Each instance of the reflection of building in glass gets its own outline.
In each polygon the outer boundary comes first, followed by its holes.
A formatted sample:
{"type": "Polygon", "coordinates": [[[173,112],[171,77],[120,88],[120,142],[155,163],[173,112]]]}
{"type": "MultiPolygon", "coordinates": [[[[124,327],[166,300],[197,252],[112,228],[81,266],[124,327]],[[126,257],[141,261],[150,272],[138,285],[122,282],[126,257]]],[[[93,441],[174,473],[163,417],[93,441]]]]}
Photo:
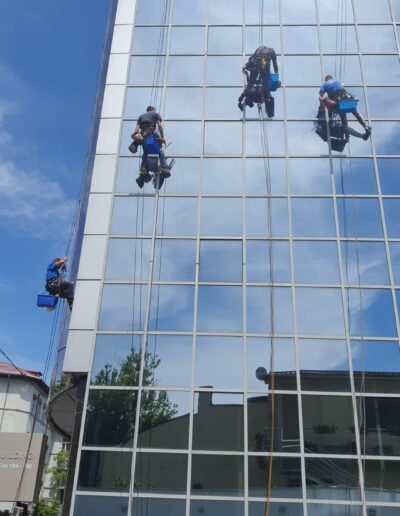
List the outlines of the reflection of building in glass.
{"type": "Polygon", "coordinates": [[[89,513],[152,516],[257,516],[286,514],[292,516],[389,516],[400,513],[399,460],[400,368],[398,294],[400,286],[399,164],[400,92],[399,37],[400,8],[397,0],[347,0],[337,3],[324,0],[118,0],[114,24],[75,298],[63,369],[74,381],[78,417],[70,430],[77,455],[72,457],[64,514],[79,516],[89,513]],[[332,151],[313,131],[319,86],[327,73],[338,76],[359,100],[359,108],[373,128],[370,141],[352,138],[342,154],[332,151]],[[148,104],[155,104],[164,119],[168,156],[177,162],[158,197],[150,183],[138,191],[135,180],[141,162],[127,151],[135,121],[148,104]],[[261,42],[276,49],[282,86],[275,94],[275,119],[260,123],[256,106],[242,114],[236,105],[243,86],[242,65],[261,42]],[[264,379],[254,372],[264,367],[264,379]]]}

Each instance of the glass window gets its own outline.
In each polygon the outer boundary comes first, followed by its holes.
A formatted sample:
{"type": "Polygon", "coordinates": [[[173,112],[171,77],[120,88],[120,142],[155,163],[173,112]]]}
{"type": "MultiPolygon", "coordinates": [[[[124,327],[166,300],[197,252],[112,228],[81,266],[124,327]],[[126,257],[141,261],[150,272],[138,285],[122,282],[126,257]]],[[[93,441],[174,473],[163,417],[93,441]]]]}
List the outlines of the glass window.
{"type": "MultiPolygon", "coordinates": [[[[283,32],[284,48],[285,54],[318,54],[318,43],[317,30],[316,26],[285,26],[282,28],[283,32]]],[[[298,23],[297,19],[296,23],[298,23]]]]}
{"type": "Polygon", "coordinates": [[[154,203],[154,197],[115,197],[114,202],[111,229],[111,234],[116,235],[130,235],[135,236],[144,235],[151,236],[152,232],[154,203]]]}
{"type": "Polygon", "coordinates": [[[154,270],[153,279],[157,281],[194,281],[195,277],[196,245],[196,240],[156,239],[155,255],[154,260],[154,270]]]}
{"type": "Polygon", "coordinates": [[[190,393],[186,392],[162,391],[148,391],[146,390],[142,392],[140,411],[140,416],[138,438],[138,448],[184,449],[188,447],[189,420],[190,402],[190,393]]]}
{"type": "MultiPolygon", "coordinates": [[[[288,86],[309,86],[307,85],[317,86],[321,84],[320,59],[316,56],[285,56],[284,60],[285,76],[285,85],[288,86]]],[[[316,109],[318,108],[317,101],[315,101],[316,109]]]]}
{"type": "Polygon", "coordinates": [[[137,186],[134,180],[135,176],[139,173],[140,165],[140,157],[135,157],[129,158],[125,157],[123,158],[121,157],[118,161],[117,178],[116,185],[115,189],[116,193],[123,193],[128,192],[132,193],[137,191],[137,186]]]}
{"type": "Polygon", "coordinates": [[[243,342],[242,338],[236,337],[217,337],[198,336],[196,340],[195,384],[198,387],[231,388],[243,388],[243,342]]]}
{"type": "Polygon", "coordinates": [[[174,0],[173,6],[172,23],[177,25],[182,24],[187,25],[185,24],[204,25],[206,22],[206,1],[202,0],[198,2],[192,3],[188,3],[187,0],[174,0]]]}
{"type": "Polygon", "coordinates": [[[170,285],[153,285],[151,295],[151,299],[149,319],[149,329],[159,331],[181,331],[191,332],[193,327],[194,293],[194,286],[170,285]]]}
{"type": "Polygon", "coordinates": [[[184,158],[180,157],[176,162],[173,169],[173,172],[167,183],[167,189],[170,194],[180,193],[191,194],[197,194],[199,190],[200,170],[200,159],[190,158],[184,158]]]}
{"type": "Polygon", "coordinates": [[[184,494],[186,490],[187,464],[187,454],[157,453],[152,453],[138,452],[136,457],[135,480],[135,490],[139,492],[166,493],[171,494],[184,494]]]}
{"type": "Polygon", "coordinates": [[[288,119],[313,119],[316,115],[319,106],[316,103],[316,93],[315,88],[297,88],[291,87],[285,89],[286,99],[286,111],[288,119]]]}
{"type": "Polygon", "coordinates": [[[181,500],[156,498],[139,498],[134,496],[132,503],[133,513],[136,516],[185,516],[186,506],[185,500],[181,500]]]}
{"type": "MultiPolygon", "coordinates": [[[[208,30],[208,53],[222,53],[235,54],[233,53],[242,54],[242,27],[214,27],[210,26],[208,30]]],[[[227,12],[231,10],[230,6],[227,12]]]]}
{"type": "MultiPolygon", "coordinates": [[[[239,88],[218,88],[210,87],[206,89],[205,104],[205,116],[207,119],[220,118],[225,118],[229,119],[238,117],[236,110],[232,108],[237,103],[237,99],[242,90],[239,88]]],[[[235,144],[240,143],[235,140],[235,144]]]]}
{"type": "MultiPolygon", "coordinates": [[[[280,122],[268,120],[265,140],[263,140],[260,130],[260,122],[252,122],[250,121],[246,123],[245,132],[246,155],[253,156],[255,155],[264,156],[265,152],[263,149],[263,143],[265,143],[266,147],[269,151],[269,156],[278,156],[286,154],[285,153],[284,123],[280,122]]],[[[265,160],[266,164],[271,160],[267,159],[265,160]]]]}
{"type": "Polygon", "coordinates": [[[344,514],[347,516],[358,516],[362,511],[361,506],[340,505],[318,504],[307,504],[307,510],[308,516],[343,516],[344,514]]]}
{"type": "Polygon", "coordinates": [[[386,223],[388,235],[389,238],[400,238],[400,228],[399,215],[400,199],[384,199],[383,204],[384,202],[384,207],[386,223]]]}
{"type": "Polygon", "coordinates": [[[375,337],[397,337],[392,296],[391,290],[375,289],[360,289],[352,288],[348,290],[348,299],[350,314],[350,331],[351,335],[375,337]]]}
{"type": "Polygon", "coordinates": [[[400,70],[398,56],[390,55],[372,56],[374,55],[363,55],[362,60],[364,67],[364,73],[365,83],[368,85],[399,85],[400,81],[400,70]],[[377,70],[379,70],[379,75],[377,74],[377,70]]]}
{"type": "Polygon", "coordinates": [[[340,158],[336,159],[333,159],[333,166],[335,177],[336,190],[337,194],[349,195],[350,194],[357,194],[361,195],[366,194],[377,194],[377,190],[374,166],[373,160],[366,158],[340,158]]]}
{"type": "Polygon", "coordinates": [[[302,390],[313,391],[350,391],[350,383],[348,356],[346,342],[342,340],[312,339],[299,339],[300,370],[301,384],[302,390]]]}
{"type": "Polygon", "coordinates": [[[131,471],[132,453],[126,452],[102,451],[96,451],[82,450],[77,489],[85,491],[105,491],[128,492],[130,483],[131,471]]]}
{"type": "Polygon", "coordinates": [[[98,330],[142,330],[144,323],[145,305],[146,299],[147,285],[118,285],[106,284],[103,288],[103,292],[98,325],[98,330]]]}
{"type": "Polygon", "coordinates": [[[242,199],[237,199],[221,198],[217,199],[207,198],[202,198],[201,223],[201,235],[208,236],[242,236],[242,199]]]}
{"type": "Polygon", "coordinates": [[[302,395],[302,403],[304,434],[304,447],[306,453],[331,454],[356,454],[356,443],[352,401],[350,397],[338,396],[326,396],[302,395]]]}
{"type": "Polygon", "coordinates": [[[190,516],[198,516],[198,514],[213,514],[221,516],[242,516],[244,513],[244,506],[243,502],[228,501],[226,500],[222,501],[206,500],[191,500],[190,505],[190,516]]]}
{"type": "Polygon", "coordinates": [[[399,382],[400,374],[400,353],[397,341],[354,340],[351,342],[354,377],[357,390],[363,389],[367,392],[396,393],[400,393],[400,386],[399,382]]]}
{"type": "Polygon", "coordinates": [[[267,237],[271,231],[273,237],[288,237],[288,207],[286,199],[282,199],[248,198],[246,202],[246,210],[247,214],[246,221],[246,233],[248,237],[267,237]]]}
{"type": "Polygon", "coordinates": [[[242,122],[205,122],[204,150],[205,154],[218,155],[226,155],[230,156],[235,155],[241,155],[242,151],[242,122]]]}
{"type": "Polygon", "coordinates": [[[376,501],[388,501],[397,503],[400,502],[400,477],[399,479],[400,472],[399,461],[365,460],[365,473],[366,497],[367,501],[371,500],[376,501]]]}
{"type": "Polygon", "coordinates": [[[146,360],[145,369],[146,373],[142,384],[163,387],[167,386],[182,387],[189,387],[191,380],[192,344],[192,336],[164,335],[148,335],[145,359],[146,360]]]}
{"type": "MultiPolygon", "coordinates": [[[[269,0],[267,4],[264,2],[263,6],[264,8],[261,14],[261,24],[279,24],[279,0],[269,0]]],[[[245,19],[245,24],[260,24],[260,0],[246,0],[245,19]]],[[[258,43],[255,45],[258,46],[258,43]]]]}
{"type": "Polygon", "coordinates": [[[201,86],[204,81],[204,58],[201,56],[172,56],[169,58],[168,71],[168,78],[167,85],[183,85],[187,86],[189,85],[194,86],[196,85],[201,86]]]}
{"type": "Polygon", "coordinates": [[[205,27],[171,27],[170,44],[170,54],[203,54],[205,47],[205,27]]]}
{"type": "Polygon", "coordinates": [[[105,274],[105,279],[110,280],[122,280],[145,281],[147,280],[149,268],[150,250],[151,240],[147,239],[110,239],[109,244],[106,269],[105,274]]]}
{"type": "Polygon", "coordinates": [[[265,160],[260,158],[248,158],[245,160],[246,180],[246,186],[247,194],[267,195],[270,187],[271,194],[286,194],[287,190],[286,183],[285,159],[273,158],[268,160],[269,180],[265,173],[265,160]],[[270,185],[268,186],[267,180],[269,181],[270,178],[270,185]]]}
{"type": "Polygon", "coordinates": [[[400,122],[374,122],[374,134],[373,138],[375,142],[376,149],[376,153],[384,155],[393,155],[398,154],[399,150],[398,147],[398,143],[400,136],[400,122]]]}
{"type": "Polygon", "coordinates": [[[341,237],[355,237],[378,238],[383,236],[379,204],[378,199],[352,198],[341,198],[337,200],[339,227],[341,237]]]}
{"type": "Polygon", "coordinates": [[[243,160],[234,158],[207,158],[203,160],[203,177],[202,190],[204,194],[221,194],[242,195],[242,178],[243,160]]]}
{"type": "Polygon", "coordinates": [[[243,394],[232,394],[205,392],[195,393],[194,402],[193,431],[193,450],[216,450],[243,451],[244,446],[243,413],[243,394]]]}
{"type": "MultiPolygon", "coordinates": [[[[267,41],[268,46],[274,48],[276,53],[281,53],[280,31],[279,27],[265,26],[261,26],[261,41],[267,41]]],[[[244,36],[245,54],[252,54],[260,44],[260,26],[256,27],[252,26],[245,27],[244,36]]],[[[251,8],[249,0],[246,0],[246,17],[248,14],[249,8],[251,8]]],[[[274,7],[272,4],[273,2],[269,1],[267,7],[272,11],[274,7]]],[[[264,23],[267,23],[267,18],[264,14],[264,23]]],[[[259,14],[258,17],[255,23],[259,23],[259,14]]],[[[266,11],[265,5],[263,10],[266,11]]]]}
{"type": "MultiPolygon", "coordinates": [[[[289,457],[273,457],[272,462],[272,475],[271,496],[274,498],[302,498],[300,458],[289,457]]],[[[254,497],[261,497],[265,498],[267,496],[269,464],[270,456],[248,456],[249,496],[254,497]]]]}
{"type": "Polygon", "coordinates": [[[292,158],[288,160],[289,166],[291,193],[294,194],[331,194],[332,190],[330,172],[330,166],[328,158],[304,159],[292,158]]]}
{"type": "Polygon", "coordinates": [[[113,385],[134,386],[138,385],[141,355],[141,335],[123,335],[99,334],[96,339],[96,343],[91,374],[91,385],[113,385]]]}
{"type": "Polygon", "coordinates": [[[200,119],[202,115],[202,108],[203,90],[200,88],[167,88],[165,118],[186,119],[200,119]]]}
{"type": "Polygon", "coordinates": [[[400,174],[398,173],[400,165],[400,159],[386,159],[382,158],[377,160],[382,192],[385,195],[400,195],[400,174]]]}
{"type": "Polygon", "coordinates": [[[243,261],[242,250],[242,241],[230,241],[202,240],[200,243],[200,270],[199,281],[222,282],[242,282],[242,265],[243,261]]]}
{"type": "Polygon", "coordinates": [[[291,289],[284,287],[273,287],[273,294],[271,295],[270,287],[247,287],[247,330],[251,333],[270,333],[272,330],[271,326],[274,325],[274,332],[283,334],[292,333],[293,329],[292,312],[292,302],[291,289]],[[273,302],[274,312],[272,321],[270,305],[272,296],[273,302]]]}
{"type": "MultiPolygon", "coordinates": [[[[137,396],[135,392],[114,390],[97,390],[90,390],[86,412],[85,427],[83,441],[83,445],[90,446],[99,446],[132,447],[134,430],[135,425],[137,396]]],[[[129,364],[135,371],[136,373],[136,366],[129,364]]]]}
{"type": "MultiPolygon", "coordinates": [[[[326,460],[306,458],[305,462],[307,491],[307,497],[313,499],[335,499],[360,500],[360,491],[358,485],[358,465],[356,460],[340,459],[328,459],[326,460]]],[[[343,508],[340,514],[343,515],[343,508]]]]}
{"type": "Polygon", "coordinates": [[[298,330],[299,334],[322,335],[344,335],[344,325],[342,301],[340,289],[332,288],[302,288],[296,287],[296,304],[297,312],[298,330]]]}
{"type": "Polygon", "coordinates": [[[389,278],[386,254],[385,246],[383,242],[348,242],[342,242],[342,255],[344,268],[345,280],[349,284],[356,285],[360,283],[363,285],[382,285],[389,284],[389,278]]]}
{"type": "MultiPolygon", "coordinates": [[[[338,13],[338,9],[337,4],[326,2],[326,0],[317,0],[319,23],[335,23],[337,19],[338,13]]],[[[353,12],[352,3],[346,2],[341,7],[341,20],[337,23],[353,23],[353,12]]]]}
{"type": "MultiPolygon", "coordinates": [[[[283,502],[279,502],[273,503],[273,502],[269,504],[269,516],[280,516],[284,515],[297,516],[303,516],[303,508],[302,504],[291,503],[283,502]]],[[[249,502],[249,516],[265,516],[265,512],[266,502],[249,502]]]]}
{"type": "Polygon", "coordinates": [[[396,285],[400,285],[400,243],[395,242],[391,242],[389,243],[390,249],[390,251],[392,266],[394,282],[396,285]]]}
{"type": "Polygon", "coordinates": [[[242,16],[243,9],[242,6],[242,0],[209,0],[208,11],[208,24],[242,24],[243,21],[242,16]]]}
{"type": "Polygon", "coordinates": [[[290,156],[313,156],[311,157],[327,155],[329,150],[328,144],[321,139],[315,132],[315,126],[310,122],[287,122],[287,136],[288,152],[290,156]]]}
{"type": "Polygon", "coordinates": [[[368,397],[362,398],[358,407],[360,420],[365,422],[365,435],[361,439],[361,445],[362,453],[370,455],[400,455],[400,442],[399,438],[400,434],[400,398],[372,397],[368,397]]]}
{"type": "Polygon", "coordinates": [[[242,56],[207,56],[207,66],[206,81],[207,85],[226,86],[243,86],[243,77],[241,70],[244,64],[242,56]]]}
{"type": "Polygon", "coordinates": [[[392,25],[385,26],[381,25],[380,26],[368,25],[359,25],[358,28],[360,47],[360,51],[364,53],[388,53],[397,52],[395,36],[392,25]]]}
{"type": "Polygon", "coordinates": [[[293,241],[293,247],[295,270],[295,283],[326,284],[340,284],[338,255],[336,242],[300,241],[293,241]]]}
{"type": "Polygon", "coordinates": [[[191,493],[194,495],[208,496],[206,495],[217,496],[243,496],[244,465],[243,456],[215,455],[201,455],[193,454],[192,459],[191,493]]]}
{"type": "MultiPolygon", "coordinates": [[[[271,368],[271,339],[267,338],[247,337],[247,377],[248,389],[266,390],[266,385],[269,384],[269,376],[268,372],[271,368]]],[[[292,339],[273,338],[274,352],[274,362],[273,366],[276,373],[275,382],[276,389],[283,390],[291,390],[296,389],[296,385],[294,347],[294,343],[292,339]]]]}
{"type": "Polygon", "coordinates": [[[287,241],[247,240],[246,247],[246,254],[247,280],[249,283],[256,282],[271,282],[271,272],[273,272],[273,278],[276,283],[288,283],[291,281],[290,272],[290,266],[289,245],[287,241]],[[270,266],[270,254],[272,257],[273,267],[270,266]]]}
{"type": "MultiPolygon", "coordinates": [[[[166,130],[166,138],[173,141],[168,148],[169,155],[179,156],[184,155],[200,155],[201,145],[201,122],[190,121],[180,122],[173,122],[169,121],[167,125],[166,130]]],[[[175,170],[172,174],[175,175],[175,170]]]]}
{"type": "MultiPolygon", "coordinates": [[[[157,85],[162,84],[164,80],[165,66],[165,56],[159,56],[133,56],[131,59],[129,78],[129,84],[136,85],[145,85],[152,86],[154,82],[157,85]],[[155,72],[160,69],[160,75],[155,72]]],[[[147,89],[147,100],[149,96],[149,92],[147,89]]],[[[142,105],[141,110],[147,106],[142,105]]]]}
{"type": "Polygon", "coordinates": [[[273,452],[287,453],[300,452],[299,422],[298,419],[298,400],[296,395],[280,394],[269,395],[250,395],[247,400],[248,438],[248,450],[254,452],[270,452],[272,448],[273,452]],[[271,448],[272,430],[272,402],[274,405],[274,441],[271,448]]]}
{"type": "Polygon", "coordinates": [[[358,23],[379,23],[392,22],[391,18],[390,9],[389,5],[388,0],[383,0],[379,5],[379,9],[376,8],[376,3],[372,0],[355,0],[354,5],[356,10],[358,23]]]}
{"type": "Polygon", "coordinates": [[[291,200],[292,206],[292,214],[293,236],[298,237],[334,237],[336,233],[334,217],[333,204],[331,199],[320,199],[316,198],[303,199],[295,198],[291,200]]]}
{"type": "Polygon", "coordinates": [[[282,0],[282,23],[315,23],[316,21],[315,4],[313,0],[303,0],[300,5],[296,0],[282,0]]]}
{"type": "Polygon", "coordinates": [[[360,60],[358,55],[347,55],[341,60],[339,55],[324,55],[322,58],[322,76],[329,74],[333,75],[338,66],[340,67],[340,62],[342,67],[342,71],[340,79],[346,86],[355,85],[361,85],[362,83],[360,60]]]}
{"type": "MultiPolygon", "coordinates": [[[[328,53],[339,54],[357,53],[358,51],[355,27],[351,25],[345,25],[339,20],[340,25],[320,26],[320,32],[321,50],[324,54],[328,53]]],[[[324,16],[324,10],[332,9],[330,18],[328,22],[336,21],[338,14],[337,6],[321,4],[323,5],[319,5],[319,15],[320,21],[324,16]]],[[[351,10],[351,5],[340,7],[348,10],[346,19],[349,23],[349,15],[351,10]]],[[[344,56],[340,60],[344,63],[346,58],[344,56]]],[[[336,71],[335,69],[332,75],[336,75],[336,71]]]]}
{"type": "Polygon", "coordinates": [[[192,236],[196,234],[197,226],[197,198],[164,198],[159,204],[157,223],[157,234],[164,236],[192,236]]]}
{"type": "Polygon", "coordinates": [[[110,514],[117,514],[120,516],[126,516],[128,509],[128,498],[122,497],[90,496],[85,496],[79,495],[75,497],[74,516],[87,516],[87,514],[95,514],[99,516],[106,516],[110,514]]]}
{"type": "Polygon", "coordinates": [[[242,318],[242,287],[236,286],[200,286],[198,293],[198,313],[197,330],[201,332],[241,332],[243,327],[242,318]]]}
{"type": "Polygon", "coordinates": [[[168,28],[162,27],[135,27],[133,41],[133,54],[161,54],[166,52],[166,44],[168,32],[168,28]]]}
{"type": "Polygon", "coordinates": [[[165,19],[165,14],[163,14],[163,9],[160,8],[160,4],[159,0],[138,0],[136,10],[135,23],[139,25],[144,24],[164,24],[168,22],[165,19]]]}

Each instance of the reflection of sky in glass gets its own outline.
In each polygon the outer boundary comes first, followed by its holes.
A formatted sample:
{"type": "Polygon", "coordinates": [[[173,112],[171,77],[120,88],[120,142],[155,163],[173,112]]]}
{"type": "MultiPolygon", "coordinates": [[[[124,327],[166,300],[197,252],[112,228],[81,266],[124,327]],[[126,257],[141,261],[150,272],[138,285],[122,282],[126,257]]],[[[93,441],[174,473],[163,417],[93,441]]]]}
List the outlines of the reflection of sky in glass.
{"type": "Polygon", "coordinates": [[[157,224],[157,234],[165,236],[190,236],[196,234],[197,224],[197,198],[164,198],[159,204],[161,208],[158,213],[157,224]]]}
{"type": "Polygon", "coordinates": [[[359,282],[363,285],[380,285],[389,284],[389,278],[386,254],[385,246],[383,242],[346,242],[342,244],[342,251],[343,269],[346,282],[356,286],[359,282]]]}
{"type": "Polygon", "coordinates": [[[384,210],[385,216],[388,235],[389,238],[400,238],[400,219],[399,215],[400,199],[384,199],[384,210]]]}
{"type": "Polygon", "coordinates": [[[331,199],[292,199],[292,214],[293,236],[300,237],[330,237],[335,236],[335,230],[333,204],[331,199]]]}
{"type": "Polygon", "coordinates": [[[199,281],[214,282],[242,282],[242,264],[243,260],[242,253],[242,241],[230,241],[202,240],[200,244],[200,264],[199,281]]]}
{"type": "Polygon", "coordinates": [[[297,319],[298,332],[301,334],[320,335],[344,335],[344,324],[341,291],[337,288],[296,288],[296,297],[297,319]]]}
{"type": "MultiPolygon", "coordinates": [[[[259,37],[260,31],[259,27],[246,26],[244,30],[244,36],[245,54],[252,54],[259,45],[259,37]]],[[[279,27],[265,26],[262,29],[263,37],[263,41],[266,41],[268,46],[274,48],[275,52],[279,54],[281,50],[280,33],[279,27]]],[[[269,0],[268,5],[268,9],[271,3],[269,0]]],[[[247,4],[248,0],[246,0],[246,11],[247,9],[247,4]]]]}
{"type": "Polygon", "coordinates": [[[389,247],[390,245],[390,251],[392,266],[394,281],[395,285],[400,285],[400,241],[399,243],[395,242],[390,242],[389,247]]]}
{"type": "Polygon", "coordinates": [[[346,343],[344,340],[312,339],[299,339],[300,368],[304,370],[313,370],[320,371],[324,370],[333,371],[346,371],[349,369],[348,358],[346,343]]]}
{"type": "Polygon", "coordinates": [[[248,237],[263,237],[271,235],[277,237],[288,237],[288,208],[286,199],[279,199],[248,198],[246,204],[246,218],[247,224],[246,229],[248,237]],[[270,207],[267,203],[271,203],[270,207]]]}
{"type": "Polygon", "coordinates": [[[295,273],[295,279],[296,283],[305,283],[340,284],[338,258],[336,242],[294,241],[293,246],[295,273]]]}
{"type": "MultiPolygon", "coordinates": [[[[265,162],[263,158],[248,158],[245,163],[246,177],[246,189],[248,194],[266,195],[268,191],[268,175],[266,175],[265,162]]],[[[270,159],[268,165],[269,163],[270,186],[272,194],[285,194],[287,190],[286,185],[285,161],[282,159],[276,158],[278,159],[270,159]]]]}
{"type": "Polygon", "coordinates": [[[149,335],[147,342],[146,352],[152,356],[156,356],[159,360],[159,364],[152,372],[151,381],[151,385],[166,387],[190,387],[192,351],[192,337],[188,336],[166,335],[149,335]]]}
{"type": "MultiPolygon", "coordinates": [[[[255,373],[258,367],[263,367],[270,372],[271,346],[271,339],[267,338],[260,338],[252,337],[247,339],[247,381],[249,389],[265,389],[265,385],[262,381],[258,380],[255,373]]],[[[274,370],[280,372],[295,371],[294,341],[290,339],[280,339],[274,339],[274,370]]]]}
{"type": "Polygon", "coordinates": [[[271,282],[271,272],[272,272],[274,282],[279,283],[286,283],[290,282],[290,268],[289,245],[288,241],[247,240],[246,255],[247,279],[248,283],[257,282],[271,282]],[[270,266],[270,253],[272,256],[273,266],[272,271],[270,266]]]}
{"type": "Polygon", "coordinates": [[[109,280],[129,280],[146,281],[149,269],[150,249],[151,240],[135,239],[110,239],[106,267],[105,278],[109,280]]]}
{"type": "Polygon", "coordinates": [[[358,194],[377,194],[376,180],[375,177],[374,164],[372,159],[357,158],[333,159],[333,167],[335,176],[336,190],[337,194],[351,195],[358,194]]]}
{"type": "Polygon", "coordinates": [[[219,199],[203,198],[201,212],[201,235],[208,236],[216,236],[220,235],[229,236],[241,236],[242,232],[242,199],[219,199]]]}
{"type": "Polygon", "coordinates": [[[98,327],[101,330],[139,330],[143,329],[147,286],[143,285],[114,285],[108,284],[104,286],[99,318],[98,327]]]}
{"type": "Polygon", "coordinates": [[[350,332],[352,336],[361,336],[376,337],[380,336],[387,337],[395,337],[397,334],[394,316],[394,311],[391,290],[378,289],[361,289],[351,288],[348,292],[348,299],[350,314],[350,332]]]}
{"type": "Polygon", "coordinates": [[[242,322],[242,287],[234,286],[200,286],[198,293],[198,313],[197,330],[201,332],[208,332],[212,331],[219,332],[241,332],[243,327],[242,322]]]}
{"type": "Polygon", "coordinates": [[[383,232],[382,227],[380,214],[379,203],[377,199],[349,198],[344,199],[342,198],[337,200],[340,234],[343,237],[364,237],[377,238],[382,237],[383,232]]]}
{"type": "Polygon", "coordinates": [[[204,194],[241,194],[242,190],[242,175],[243,163],[242,159],[216,158],[208,158],[203,160],[203,167],[202,190],[204,194]]]}
{"type": "Polygon", "coordinates": [[[174,285],[153,285],[152,290],[149,323],[149,330],[170,331],[192,331],[193,323],[194,287],[190,286],[174,285]]]}
{"type": "Polygon", "coordinates": [[[130,197],[116,197],[114,200],[114,204],[111,228],[111,234],[118,235],[133,235],[131,236],[142,235],[151,236],[152,230],[152,217],[154,206],[154,198],[142,198],[140,201],[130,197]]]}
{"type": "Polygon", "coordinates": [[[398,342],[392,341],[353,340],[351,343],[353,367],[354,371],[379,372],[400,372],[400,354],[398,342]]]}
{"type": "Polygon", "coordinates": [[[195,240],[156,239],[154,263],[154,270],[153,279],[157,281],[194,281],[195,277],[195,268],[196,246],[195,240]]]}
{"type": "Polygon", "coordinates": [[[385,195],[400,195],[400,176],[399,172],[400,168],[400,159],[386,159],[382,158],[377,160],[382,192],[385,195]]]}
{"type": "Polygon", "coordinates": [[[354,6],[356,10],[358,23],[391,23],[391,18],[389,5],[388,0],[381,0],[379,4],[379,9],[377,9],[377,3],[373,0],[354,0],[354,6]]]}
{"type": "Polygon", "coordinates": [[[291,158],[289,162],[290,186],[292,194],[331,194],[332,190],[330,175],[330,166],[328,158],[314,159],[299,159],[291,158]]]}
{"type": "Polygon", "coordinates": [[[271,325],[274,324],[274,331],[279,334],[285,334],[292,333],[293,329],[291,298],[292,299],[290,288],[278,287],[273,287],[273,301],[274,311],[273,320],[271,320],[271,293],[269,287],[247,287],[247,331],[250,333],[267,333],[271,332],[271,325]]]}

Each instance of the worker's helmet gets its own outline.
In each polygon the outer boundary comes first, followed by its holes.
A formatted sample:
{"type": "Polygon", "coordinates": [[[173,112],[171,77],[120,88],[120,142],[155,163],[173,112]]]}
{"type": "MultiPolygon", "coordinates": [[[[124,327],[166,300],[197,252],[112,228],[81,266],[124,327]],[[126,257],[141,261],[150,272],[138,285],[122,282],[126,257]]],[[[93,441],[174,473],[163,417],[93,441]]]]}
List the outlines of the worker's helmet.
{"type": "Polygon", "coordinates": [[[138,132],[134,134],[133,139],[136,144],[141,144],[143,141],[143,137],[141,133],[138,132]]]}

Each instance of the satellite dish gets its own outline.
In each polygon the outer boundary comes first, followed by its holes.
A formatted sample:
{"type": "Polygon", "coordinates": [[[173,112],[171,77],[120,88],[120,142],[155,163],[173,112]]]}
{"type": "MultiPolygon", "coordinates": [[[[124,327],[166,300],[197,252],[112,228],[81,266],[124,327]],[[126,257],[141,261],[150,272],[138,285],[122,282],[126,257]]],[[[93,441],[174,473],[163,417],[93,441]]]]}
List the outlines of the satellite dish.
{"type": "Polygon", "coordinates": [[[255,372],[257,379],[261,381],[266,382],[268,375],[267,370],[263,367],[258,367],[255,372]]]}

